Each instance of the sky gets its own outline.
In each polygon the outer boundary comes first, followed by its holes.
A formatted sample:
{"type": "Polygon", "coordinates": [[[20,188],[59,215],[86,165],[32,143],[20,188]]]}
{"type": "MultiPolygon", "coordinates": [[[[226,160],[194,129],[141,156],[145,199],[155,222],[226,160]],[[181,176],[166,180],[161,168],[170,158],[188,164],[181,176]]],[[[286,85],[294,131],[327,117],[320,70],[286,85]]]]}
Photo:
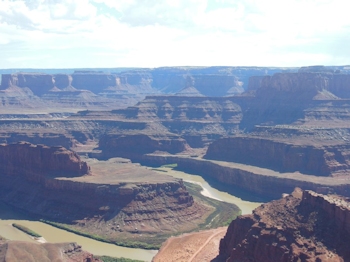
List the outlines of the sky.
{"type": "Polygon", "coordinates": [[[350,65],[350,2],[342,0],[162,0],[0,0],[0,68],[67,68],[132,67],[193,66],[264,66],[295,67],[311,65],[350,65]]]}

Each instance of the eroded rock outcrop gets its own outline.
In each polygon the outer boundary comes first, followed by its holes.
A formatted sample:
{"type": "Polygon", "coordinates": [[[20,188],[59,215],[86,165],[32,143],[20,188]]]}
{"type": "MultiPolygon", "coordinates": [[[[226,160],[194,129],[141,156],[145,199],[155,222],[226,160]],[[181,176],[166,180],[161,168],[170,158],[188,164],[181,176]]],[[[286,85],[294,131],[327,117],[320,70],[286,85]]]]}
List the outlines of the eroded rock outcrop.
{"type": "Polygon", "coordinates": [[[75,261],[86,262],[102,262],[102,260],[95,258],[92,254],[81,249],[81,246],[76,243],[48,243],[40,244],[21,241],[5,241],[2,243],[0,243],[0,261],[62,261],[71,262],[75,261]]]}
{"type": "Polygon", "coordinates": [[[50,147],[42,145],[35,145],[25,142],[21,142],[16,144],[0,144],[0,169],[3,175],[12,176],[23,176],[30,180],[35,180],[41,177],[56,175],[66,176],[79,176],[89,174],[89,168],[86,162],[81,161],[79,156],[77,154],[62,147],[50,147]]]}
{"type": "Polygon", "coordinates": [[[223,138],[213,142],[209,147],[205,157],[209,159],[213,159],[240,163],[273,169],[283,173],[286,172],[293,172],[298,171],[305,174],[309,174],[317,176],[334,176],[346,174],[350,169],[350,145],[346,143],[342,144],[327,144],[326,140],[324,145],[306,141],[284,140],[268,139],[263,137],[251,136],[240,137],[223,138]]]}
{"type": "Polygon", "coordinates": [[[30,213],[44,217],[51,221],[57,221],[71,224],[80,231],[105,237],[111,241],[121,241],[129,239],[131,235],[135,234],[135,238],[145,241],[150,235],[161,234],[162,238],[152,241],[155,245],[161,243],[167,233],[189,230],[194,230],[203,218],[209,214],[213,208],[194,201],[181,180],[164,175],[160,175],[148,169],[124,160],[112,159],[106,163],[88,159],[90,164],[81,161],[77,154],[61,147],[50,147],[25,143],[7,145],[0,145],[0,199],[8,204],[30,213]]]}
{"type": "Polygon", "coordinates": [[[314,191],[320,193],[332,193],[350,197],[350,184],[347,179],[331,177],[324,177],[301,174],[302,173],[282,173],[274,171],[270,169],[262,168],[254,166],[222,161],[208,160],[197,157],[176,156],[160,154],[150,154],[142,156],[141,162],[147,165],[152,165],[156,166],[174,163],[177,163],[177,169],[186,172],[200,175],[213,181],[220,182],[216,185],[223,191],[227,191],[233,194],[237,193],[235,190],[247,192],[249,197],[258,196],[265,200],[270,199],[277,199],[285,192],[290,192],[296,187],[314,191]]]}
{"type": "Polygon", "coordinates": [[[277,73],[272,76],[267,76],[262,79],[260,88],[258,90],[258,95],[262,96],[267,95],[271,95],[276,96],[289,93],[288,94],[296,98],[305,100],[314,98],[319,92],[328,91],[336,96],[340,98],[349,98],[350,80],[350,74],[341,74],[326,72],[304,72],[302,71],[297,73],[277,73]]]}
{"type": "Polygon", "coordinates": [[[252,215],[247,215],[239,217],[231,223],[225,236],[221,241],[220,246],[220,255],[222,259],[227,259],[228,262],[239,261],[262,261],[266,262],[291,261],[350,261],[350,253],[348,248],[348,244],[350,240],[349,226],[350,208],[349,199],[338,196],[326,196],[307,191],[302,191],[298,189],[291,194],[281,199],[263,205],[254,210],[252,215]]]}
{"type": "MultiPolygon", "coordinates": [[[[175,96],[149,96],[134,106],[126,109],[113,111],[105,117],[114,117],[129,124],[134,122],[141,123],[145,123],[145,127],[143,131],[138,131],[137,134],[153,137],[152,140],[163,140],[159,148],[152,146],[147,152],[151,152],[158,150],[172,152],[179,152],[184,149],[183,142],[183,138],[192,147],[201,147],[208,144],[210,141],[228,134],[233,134],[237,132],[238,126],[242,118],[242,108],[236,103],[234,98],[219,98],[175,96]]],[[[119,137],[125,137],[126,140],[128,136],[131,141],[136,130],[119,130],[119,137]]],[[[140,148],[147,147],[139,143],[140,148]]],[[[86,116],[93,115],[93,113],[86,113],[86,116]]],[[[108,139],[103,139],[102,142],[106,141],[108,139]]],[[[103,148],[105,143],[103,143],[101,149],[103,148]]],[[[109,136],[113,135],[114,131],[109,136]]]]}
{"type": "Polygon", "coordinates": [[[249,108],[244,113],[244,117],[240,127],[251,131],[256,125],[292,124],[298,121],[303,122],[307,120],[306,114],[310,111],[314,112],[312,117],[324,120],[344,119],[348,117],[346,109],[348,106],[349,93],[350,87],[350,75],[345,73],[302,71],[295,73],[277,73],[271,76],[259,77],[251,77],[251,91],[245,94],[254,96],[254,103],[251,103],[249,108]]]}
{"type": "Polygon", "coordinates": [[[152,153],[156,151],[161,151],[171,153],[178,153],[183,151],[187,149],[188,145],[184,139],[180,137],[175,135],[171,135],[160,137],[154,137],[144,134],[116,135],[111,134],[102,136],[99,142],[99,148],[103,150],[103,157],[114,157],[118,156],[121,157],[134,158],[147,153],[152,153]]]}

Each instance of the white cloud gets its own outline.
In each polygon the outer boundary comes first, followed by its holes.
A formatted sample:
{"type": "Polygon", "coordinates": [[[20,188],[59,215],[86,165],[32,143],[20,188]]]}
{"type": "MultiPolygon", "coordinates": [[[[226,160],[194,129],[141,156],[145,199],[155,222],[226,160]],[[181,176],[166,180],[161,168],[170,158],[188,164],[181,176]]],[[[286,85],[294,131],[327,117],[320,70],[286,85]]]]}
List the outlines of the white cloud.
{"type": "Polygon", "coordinates": [[[292,0],[288,1],[264,0],[152,0],[148,1],[138,0],[46,0],[16,1],[2,0],[0,4],[0,68],[13,67],[97,67],[138,66],[149,67],[179,65],[253,65],[298,66],[310,64],[349,64],[350,52],[348,46],[350,32],[350,21],[348,17],[348,3],[341,0],[292,0]]]}

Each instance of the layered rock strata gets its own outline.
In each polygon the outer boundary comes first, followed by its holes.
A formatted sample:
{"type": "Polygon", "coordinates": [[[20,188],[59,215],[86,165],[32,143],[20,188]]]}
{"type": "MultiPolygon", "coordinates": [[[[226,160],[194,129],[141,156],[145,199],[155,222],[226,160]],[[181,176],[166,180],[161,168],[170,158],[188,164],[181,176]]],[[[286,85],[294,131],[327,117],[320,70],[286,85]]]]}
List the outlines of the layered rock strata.
{"type": "Polygon", "coordinates": [[[244,164],[221,161],[207,160],[197,157],[174,156],[157,154],[149,154],[137,159],[143,164],[157,166],[167,164],[177,163],[177,169],[190,173],[197,174],[219,183],[215,185],[225,191],[235,193],[243,191],[247,192],[249,196],[258,196],[264,199],[278,199],[283,193],[292,191],[295,187],[299,187],[303,189],[312,190],[321,193],[334,193],[346,196],[350,196],[350,183],[342,178],[314,176],[302,174],[297,172],[291,173],[281,173],[268,169],[244,164]]]}
{"type": "Polygon", "coordinates": [[[126,157],[132,159],[146,153],[152,153],[156,151],[161,151],[171,153],[178,153],[186,150],[188,146],[185,140],[179,137],[174,135],[172,136],[170,135],[162,137],[156,137],[148,136],[143,134],[135,135],[115,135],[111,134],[111,135],[102,136],[99,142],[99,148],[103,150],[103,156],[104,158],[120,156],[118,157],[126,157]]]}
{"type": "Polygon", "coordinates": [[[322,141],[323,145],[317,144],[311,141],[294,141],[294,139],[284,140],[269,139],[255,136],[223,138],[213,142],[209,147],[207,152],[205,158],[219,160],[234,162],[273,169],[282,173],[299,171],[297,172],[319,176],[335,176],[346,175],[350,170],[350,144],[346,143],[340,144],[327,144],[327,141],[322,141]]]}
{"type": "MultiPolygon", "coordinates": [[[[112,73],[110,68],[103,71],[81,70],[68,74],[63,73],[71,70],[47,70],[51,74],[45,74],[43,69],[37,73],[24,72],[3,74],[0,87],[0,107],[6,104],[6,109],[12,112],[16,109],[26,108],[49,109],[55,108],[60,109],[64,108],[72,112],[84,109],[93,109],[97,110],[123,108],[132,105],[141,100],[147,95],[158,94],[174,94],[189,86],[189,78],[191,86],[200,94],[208,96],[228,96],[243,92],[250,76],[255,74],[260,75],[284,71],[284,68],[260,68],[238,67],[172,67],[168,68],[142,69],[129,70],[117,69],[112,73]]],[[[12,70],[1,70],[10,72],[12,70]]]]}
{"type": "Polygon", "coordinates": [[[112,159],[107,162],[91,160],[89,166],[84,162],[73,152],[60,147],[35,146],[28,143],[0,145],[1,166],[0,171],[0,199],[6,203],[26,211],[32,214],[37,214],[50,220],[73,224],[83,232],[104,236],[113,242],[118,237],[130,238],[128,234],[135,234],[140,238],[148,238],[146,234],[168,233],[195,229],[200,221],[213,209],[196,202],[186,189],[182,181],[165,175],[159,175],[152,171],[124,160],[112,159]]]}
{"type": "MultiPolygon", "coordinates": [[[[150,96],[136,105],[123,110],[114,110],[107,117],[112,117],[123,120],[127,123],[137,122],[145,123],[145,127],[143,131],[138,131],[136,135],[149,136],[151,139],[140,141],[139,147],[144,149],[148,145],[141,143],[151,140],[163,140],[158,143],[163,146],[151,146],[147,151],[147,153],[157,150],[175,153],[185,150],[184,142],[192,147],[203,147],[213,140],[228,134],[235,134],[238,130],[238,126],[242,117],[242,111],[240,106],[236,103],[234,98],[218,98],[196,97],[166,96],[150,96]]],[[[117,137],[121,137],[132,146],[134,137],[135,137],[135,130],[126,131],[116,130],[115,132],[111,131],[105,137],[101,138],[100,147],[103,150],[107,144],[104,142],[109,140],[113,141],[117,137]]],[[[92,116],[94,112],[86,114],[86,118],[92,116]]],[[[110,151],[110,148],[106,147],[106,151],[110,151]]],[[[79,114],[75,116],[79,118],[79,114]]]]}
{"type": "Polygon", "coordinates": [[[349,199],[338,196],[326,196],[307,191],[296,190],[291,194],[279,200],[268,203],[261,206],[254,210],[252,215],[247,215],[239,217],[231,223],[224,238],[220,242],[220,255],[221,259],[231,262],[236,261],[267,261],[349,261],[350,255],[348,244],[350,240],[349,226],[350,208],[349,199]]]}
{"type": "Polygon", "coordinates": [[[67,177],[78,176],[89,174],[90,170],[86,163],[80,160],[80,158],[77,154],[62,147],[50,147],[43,145],[35,145],[25,142],[21,142],[16,144],[0,144],[0,170],[2,175],[11,176],[20,176],[30,180],[33,179],[35,182],[38,178],[53,175],[58,175],[67,177]]]}

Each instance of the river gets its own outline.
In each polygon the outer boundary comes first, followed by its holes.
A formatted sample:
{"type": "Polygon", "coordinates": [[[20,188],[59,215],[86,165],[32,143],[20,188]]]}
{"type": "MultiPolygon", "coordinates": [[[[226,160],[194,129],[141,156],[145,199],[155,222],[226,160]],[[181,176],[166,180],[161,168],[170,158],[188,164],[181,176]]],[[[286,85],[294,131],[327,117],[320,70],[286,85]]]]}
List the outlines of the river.
{"type": "Polygon", "coordinates": [[[201,193],[206,196],[214,199],[226,202],[235,204],[242,210],[242,214],[251,214],[252,210],[253,210],[257,207],[263,203],[257,202],[245,201],[240,198],[230,194],[216,189],[209,185],[209,183],[202,177],[198,175],[194,175],[190,174],[180,171],[175,170],[169,167],[161,167],[152,169],[156,171],[160,174],[165,174],[170,175],[177,178],[180,178],[187,182],[194,183],[200,185],[203,189],[201,193]]]}
{"type": "MultiPolygon", "coordinates": [[[[96,255],[106,255],[114,257],[124,257],[146,261],[150,261],[156,253],[156,250],[147,250],[122,247],[111,244],[101,242],[59,229],[41,222],[28,220],[21,214],[13,210],[9,207],[1,203],[0,204],[0,235],[11,240],[18,240],[36,242],[26,234],[11,226],[12,223],[17,223],[25,226],[42,235],[47,242],[76,242],[83,247],[83,249],[96,255]]],[[[168,167],[163,167],[155,169],[158,173],[166,175],[171,175],[175,177],[183,179],[185,181],[200,185],[203,189],[202,194],[209,197],[222,201],[236,204],[242,210],[242,214],[247,214],[262,203],[245,201],[239,198],[211,187],[201,176],[188,174],[183,172],[174,170],[168,167]]]]}

